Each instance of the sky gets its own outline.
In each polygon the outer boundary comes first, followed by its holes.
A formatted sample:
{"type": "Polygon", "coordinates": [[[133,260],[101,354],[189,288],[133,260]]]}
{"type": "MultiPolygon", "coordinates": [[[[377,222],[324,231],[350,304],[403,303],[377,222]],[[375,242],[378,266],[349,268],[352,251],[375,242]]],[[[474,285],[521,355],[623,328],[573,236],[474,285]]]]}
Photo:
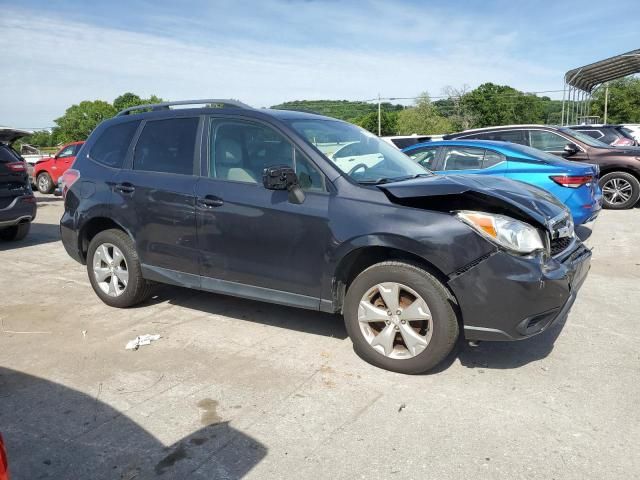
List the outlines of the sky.
{"type": "MultiPolygon", "coordinates": [[[[28,128],[51,127],[68,107],[83,100],[112,100],[128,90],[144,97],[154,94],[166,99],[235,98],[256,107],[266,107],[286,101],[308,99],[366,100],[376,97],[413,97],[425,91],[437,98],[446,86],[473,88],[485,82],[503,83],[524,91],[562,90],[566,70],[640,47],[640,19],[636,1],[618,0],[614,5],[600,1],[499,1],[404,1],[218,0],[182,2],[162,0],[114,0],[106,2],[23,0],[18,3],[0,0],[0,49],[4,59],[0,74],[0,125],[28,128]]],[[[560,98],[562,93],[550,93],[551,98],[560,98]]]]}

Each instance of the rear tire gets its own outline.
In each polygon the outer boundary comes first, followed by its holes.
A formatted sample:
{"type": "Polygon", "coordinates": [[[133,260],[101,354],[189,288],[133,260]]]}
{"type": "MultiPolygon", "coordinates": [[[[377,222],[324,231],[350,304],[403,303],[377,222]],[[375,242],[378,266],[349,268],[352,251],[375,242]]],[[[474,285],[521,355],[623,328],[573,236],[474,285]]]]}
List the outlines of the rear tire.
{"type": "Polygon", "coordinates": [[[599,180],[599,184],[603,192],[603,208],[619,210],[632,208],[637,203],[640,196],[640,182],[633,174],[618,171],[609,173],[605,175],[599,180]]]}
{"type": "Polygon", "coordinates": [[[133,241],[125,232],[115,229],[99,232],[90,242],[87,255],[87,270],[90,282],[95,292],[102,301],[110,306],[118,308],[125,308],[133,306],[147,299],[151,292],[151,284],[143,278],[139,259],[133,241]],[[96,255],[98,248],[100,252],[96,255]]]}
{"type": "Polygon", "coordinates": [[[36,181],[36,185],[39,192],[45,194],[49,194],[53,192],[55,188],[54,183],[50,175],[46,172],[41,172],[37,177],[36,181]]]}
{"type": "Polygon", "coordinates": [[[360,273],[348,288],[344,304],[344,316],[346,328],[351,339],[356,353],[367,362],[384,369],[406,374],[419,374],[431,370],[443,361],[454,348],[459,334],[457,317],[451,302],[451,295],[440,281],[422,268],[404,262],[384,262],[372,266],[360,273]],[[393,304],[393,297],[399,297],[398,305],[393,304]],[[393,338],[385,346],[385,338],[393,338]],[[368,319],[369,311],[372,316],[373,320],[368,319]],[[380,321],[375,320],[380,314],[380,321]],[[385,336],[384,331],[390,332],[385,336]]]}
{"type": "Polygon", "coordinates": [[[25,238],[30,231],[31,223],[29,222],[5,228],[0,230],[0,240],[7,241],[19,241],[25,238]]]}

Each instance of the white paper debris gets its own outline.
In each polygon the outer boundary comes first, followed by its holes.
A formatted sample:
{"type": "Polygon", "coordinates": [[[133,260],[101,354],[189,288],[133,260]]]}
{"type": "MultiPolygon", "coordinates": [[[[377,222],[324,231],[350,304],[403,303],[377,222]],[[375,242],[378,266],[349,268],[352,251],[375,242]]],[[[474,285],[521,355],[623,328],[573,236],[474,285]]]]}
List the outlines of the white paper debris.
{"type": "Polygon", "coordinates": [[[160,339],[162,337],[158,334],[144,334],[146,335],[137,336],[135,339],[131,340],[126,344],[125,349],[130,350],[137,350],[140,346],[149,345],[153,341],[160,339]]]}

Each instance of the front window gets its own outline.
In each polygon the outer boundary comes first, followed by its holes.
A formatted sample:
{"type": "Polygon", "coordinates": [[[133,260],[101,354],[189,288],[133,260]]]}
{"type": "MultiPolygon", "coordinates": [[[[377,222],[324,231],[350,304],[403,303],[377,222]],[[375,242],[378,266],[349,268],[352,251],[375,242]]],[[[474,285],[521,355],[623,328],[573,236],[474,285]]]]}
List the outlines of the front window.
{"type": "Polygon", "coordinates": [[[331,162],[354,181],[365,184],[382,183],[431,174],[398,150],[369,132],[354,125],[343,122],[330,120],[291,120],[288,124],[313,145],[331,162]]]}
{"type": "Polygon", "coordinates": [[[423,147],[419,148],[413,149],[407,152],[407,155],[420,165],[428,169],[433,169],[435,161],[437,152],[437,147],[423,147]]]}
{"type": "Polygon", "coordinates": [[[530,139],[531,147],[547,152],[562,152],[565,146],[569,143],[566,138],[554,133],[540,130],[532,130],[530,133],[530,139]]]}

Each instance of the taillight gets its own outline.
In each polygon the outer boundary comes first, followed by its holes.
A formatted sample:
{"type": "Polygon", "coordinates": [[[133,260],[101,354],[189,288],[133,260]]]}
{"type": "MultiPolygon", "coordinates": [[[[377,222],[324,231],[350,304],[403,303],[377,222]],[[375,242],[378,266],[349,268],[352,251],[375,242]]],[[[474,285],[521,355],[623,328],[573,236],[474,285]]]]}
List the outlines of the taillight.
{"type": "Polygon", "coordinates": [[[7,168],[13,172],[25,172],[27,168],[25,162],[12,162],[7,164],[6,163],[7,168]]]}
{"type": "Polygon", "coordinates": [[[80,177],[80,171],[73,169],[68,169],[62,176],[62,184],[63,182],[62,191],[62,195],[65,199],[68,191],[72,186],[80,177]]]}
{"type": "Polygon", "coordinates": [[[558,176],[551,176],[550,178],[555,182],[560,185],[564,187],[573,188],[577,188],[583,185],[590,183],[594,181],[594,177],[591,175],[574,176],[564,175],[560,175],[558,176]]]}

